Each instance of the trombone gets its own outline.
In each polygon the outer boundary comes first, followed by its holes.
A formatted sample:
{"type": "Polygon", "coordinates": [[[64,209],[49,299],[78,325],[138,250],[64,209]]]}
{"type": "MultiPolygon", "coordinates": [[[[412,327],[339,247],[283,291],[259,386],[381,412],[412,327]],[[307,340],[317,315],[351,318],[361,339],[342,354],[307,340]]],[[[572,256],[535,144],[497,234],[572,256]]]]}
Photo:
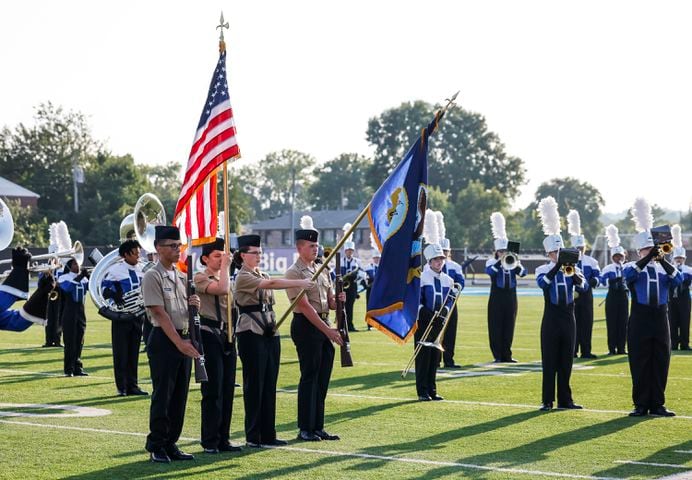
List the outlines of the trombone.
{"type": "MultiPolygon", "coordinates": [[[[39,264],[34,263],[30,266],[29,271],[38,272],[50,269],[51,265],[61,258],[66,257],[74,257],[78,264],[81,266],[84,260],[84,250],[80,241],[75,241],[73,246],[70,250],[66,250],[61,252],[57,252],[38,255],[31,257],[31,262],[35,262],[42,260],[50,260],[45,264],[37,265],[39,264]]],[[[6,259],[4,260],[0,260],[0,265],[12,263],[12,259],[6,259]]]]}
{"type": "Polygon", "coordinates": [[[412,368],[418,355],[423,347],[433,347],[444,352],[441,341],[448,326],[448,322],[449,318],[456,307],[457,302],[460,297],[461,287],[460,283],[456,283],[449,290],[442,303],[442,306],[434,314],[416,347],[412,356],[403,370],[401,374],[402,378],[405,378],[412,368]],[[426,341],[432,330],[434,321],[439,317],[442,310],[450,297],[450,294],[454,300],[452,305],[447,314],[443,319],[443,326],[435,341],[433,342],[426,341]]]}

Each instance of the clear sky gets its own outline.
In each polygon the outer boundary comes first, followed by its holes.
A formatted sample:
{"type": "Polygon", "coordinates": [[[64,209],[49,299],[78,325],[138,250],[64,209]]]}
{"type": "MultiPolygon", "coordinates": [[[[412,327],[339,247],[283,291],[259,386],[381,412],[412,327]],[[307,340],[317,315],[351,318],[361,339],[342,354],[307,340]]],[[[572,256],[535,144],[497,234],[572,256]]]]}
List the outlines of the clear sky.
{"type": "Polygon", "coordinates": [[[215,26],[222,8],[232,29],[227,33],[229,82],[243,162],[257,162],[270,151],[291,147],[312,154],[321,162],[345,152],[371,153],[364,134],[369,117],[414,98],[438,103],[459,89],[461,106],[483,114],[511,153],[524,159],[529,180],[515,206],[525,206],[541,182],[554,177],[572,176],[595,184],[606,200],[605,211],[616,212],[628,208],[638,194],[666,208],[686,211],[692,201],[690,113],[692,109],[692,2],[678,1],[408,1],[186,1],[5,1],[0,18],[0,126],[32,121],[33,107],[46,100],[88,114],[96,138],[103,139],[115,154],[131,153],[138,163],[185,162],[218,53],[215,26]]]}

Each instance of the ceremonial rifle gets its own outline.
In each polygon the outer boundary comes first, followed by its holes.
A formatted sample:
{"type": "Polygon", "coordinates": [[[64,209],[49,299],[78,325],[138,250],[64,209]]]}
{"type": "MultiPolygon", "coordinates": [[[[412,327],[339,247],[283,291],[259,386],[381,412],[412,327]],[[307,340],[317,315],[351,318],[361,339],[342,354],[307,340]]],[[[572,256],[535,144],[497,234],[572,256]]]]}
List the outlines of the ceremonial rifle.
{"type": "Polygon", "coordinates": [[[336,319],[337,329],[342,339],[343,344],[340,348],[341,364],[342,367],[353,367],[353,362],[350,350],[350,341],[348,332],[347,321],[344,303],[339,298],[344,289],[344,285],[343,278],[341,274],[341,254],[337,251],[335,259],[335,284],[336,306],[336,319]]]}
{"type": "MultiPolygon", "coordinates": [[[[191,342],[194,347],[199,353],[200,357],[194,359],[195,367],[195,381],[199,383],[208,381],[208,377],[205,364],[205,359],[204,350],[201,338],[201,328],[200,317],[198,307],[192,305],[188,305],[188,315],[189,313],[188,328],[191,342]]],[[[188,251],[187,264],[187,289],[188,299],[197,292],[193,280],[193,270],[192,253],[188,251]]],[[[220,323],[222,319],[218,319],[220,323]]]]}

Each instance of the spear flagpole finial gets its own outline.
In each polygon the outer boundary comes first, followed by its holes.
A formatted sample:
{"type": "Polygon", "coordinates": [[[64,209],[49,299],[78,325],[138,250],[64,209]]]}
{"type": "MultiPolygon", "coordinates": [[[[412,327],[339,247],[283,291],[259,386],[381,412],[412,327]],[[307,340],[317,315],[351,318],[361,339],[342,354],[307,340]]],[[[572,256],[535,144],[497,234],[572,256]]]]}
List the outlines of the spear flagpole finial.
{"type": "Polygon", "coordinates": [[[221,12],[220,17],[220,24],[215,27],[220,30],[219,39],[219,47],[220,51],[224,51],[225,49],[224,32],[224,28],[229,30],[229,23],[225,22],[223,12],[221,12]]]}

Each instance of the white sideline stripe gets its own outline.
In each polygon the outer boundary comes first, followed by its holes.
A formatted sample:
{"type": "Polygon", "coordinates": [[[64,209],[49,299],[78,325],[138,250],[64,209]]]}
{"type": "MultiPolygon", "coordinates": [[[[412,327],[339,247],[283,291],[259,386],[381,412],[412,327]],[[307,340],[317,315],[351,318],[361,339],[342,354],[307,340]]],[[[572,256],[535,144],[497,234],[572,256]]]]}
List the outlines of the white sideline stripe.
{"type": "MultiPolygon", "coordinates": [[[[618,477],[603,477],[565,473],[534,470],[496,467],[455,462],[439,461],[402,457],[385,456],[350,452],[345,452],[294,447],[262,447],[266,449],[286,450],[292,452],[307,453],[330,456],[358,458],[399,462],[423,465],[458,467],[458,468],[528,475],[591,480],[626,480],[618,477]]],[[[122,435],[140,437],[146,437],[147,434],[139,432],[126,432],[111,430],[82,427],[65,426],[37,423],[3,420],[0,423],[4,423],[45,428],[50,428],[98,433],[122,435]]],[[[198,442],[199,439],[184,437],[179,438],[184,441],[198,442]]]]}
{"type": "MultiPolygon", "coordinates": [[[[645,462],[635,461],[621,460],[617,460],[613,463],[624,464],[628,464],[648,466],[661,467],[671,468],[690,469],[690,467],[683,465],[672,464],[658,463],[645,462]]],[[[692,470],[689,472],[692,473],[692,470]]]]}
{"type": "Polygon", "coordinates": [[[691,480],[692,478],[692,472],[682,472],[684,473],[675,474],[663,477],[659,477],[659,478],[655,480],[691,480]]]}
{"type": "Polygon", "coordinates": [[[674,452],[676,453],[687,454],[692,454],[692,450],[675,450],[674,452]]]}

